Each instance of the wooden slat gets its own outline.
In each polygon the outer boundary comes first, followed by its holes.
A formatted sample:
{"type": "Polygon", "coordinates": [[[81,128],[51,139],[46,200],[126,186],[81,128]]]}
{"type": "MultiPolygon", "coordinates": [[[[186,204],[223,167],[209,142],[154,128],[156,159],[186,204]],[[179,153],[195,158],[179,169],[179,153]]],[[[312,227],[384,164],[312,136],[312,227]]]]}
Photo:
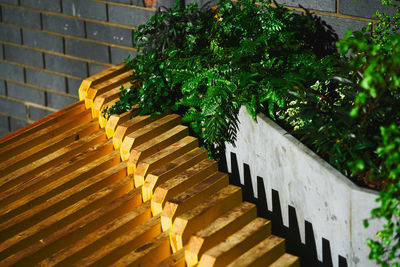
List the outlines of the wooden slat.
{"type": "MultiPolygon", "coordinates": [[[[113,144],[115,149],[119,149],[121,147],[123,140],[125,136],[139,129],[152,122],[154,120],[148,115],[144,116],[138,116],[125,122],[118,126],[115,133],[113,137],[113,144]]],[[[161,116],[156,116],[155,119],[159,118],[161,116]]]]}
{"type": "Polygon", "coordinates": [[[145,181],[142,190],[143,202],[151,199],[153,195],[154,190],[161,184],[172,178],[185,170],[207,158],[208,154],[206,150],[197,148],[173,160],[148,174],[145,181]]]}
{"type": "Polygon", "coordinates": [[[242,195],[241,188],[236,186],[229,185],[213,195],[206,201],[194,208],[177,217],[173,225],[170,235],[172,250],[175,252],[184,247],[184,246],[189,240],[190,236],[212,222],[217,218],[229,210],[240,204],[242,200],[242,195]]]}
{"type": "Polygon", "coordinates": [[[80,113],[70,117],[66,118],[36,132],[35,132],[28,136],[15,142],[13,142],[6,146],[0,149],[0,161],[6,160],[13,156],[14,156],[47,140],[63,133],[74,127],[78,126],[83,123],[91,121],[90,111],[84,111],[80,113]]]}
{"type": "Polygon", "coordinates": [[[74,116],[75,114],[83,112],[85,110],[84,101],[79,101],[64,108],[56,112],[50,114],[28,125],[1,138],[0,139],[0,148],[4,147],[21,139],[33,134],[34,133],[62,120],[68,117],[74,116]]]}
{"type": "Polygon", "coordinates": [[[48,169],[55,165],[71,160],[79,154],[87,150],[91,147],[100,144],[106,140],[104,133],[101,130],[90,135],[76,141],[67,146],[56,151],[40,159],[13,172],[8,174],[0,180],[0,192],[8,189],[19,184],[24,183],[29,180],[36,175],[48,169]]]}
{"type": "Polygon", "coordinates": [[[284,267],[282,266],[289,267],[300,267],[300,262],[299,258],[290,254],[285,253],[284,255],[270,265],[270,267],[284,267]]]}
{"type": "Polygon", "coordinates": [[[107,123],[105,127],[107,138],[113,138],[116,130],[119,125],[125,122],[138,115],[140,111],[140,109],[136,108],[136,105],[132,110],[121,114],[115,114],[110,116],[107,123]]]}
{"type": "Polygon", "coordinates": [[[178,216],[202,203],[210,198],[210,196],[229,184],[229,179],[227,174],[219,172],[207,178],[200,183],[196,185],[177,196],[168,201],[165,206],[162,213],[161,220],[162,227],[163,231],[167,231],[167,230],[172,228],[173,220],[178,216]]]}
{"type": "MultiPolygon", "coordinates": [[[[178,157],[197,147],[198,145],[198,140],[193,137],[188,136],[165,148],[140,162],[134,174],[135,187],[143,186],[146,175],[156,169],[164,165],[178,157]]],[[[128,161],[128,173],[129,175],[131,170],[130,165],[128,161]]]]}
{"type": "MultiPolygon", "coordinates": [[[[234,261],[227,265],[231,267],[237,266],[241,266],[245,267],[247,266],[251,267],[255,266],[256,267],[269,266],[285,253],[285,244],[284,239],[273,235],[267,238],[249,250],[245,253],[244,253],[234,261]]],[[[289,266],[287,265],[280,265],[283,266],[289,266]]]]}
{"type": "Polygon", "coordinates": [[[255,219],[257,215],[256,207],[253,203],[243,202],[217,219],[209,225],[195,234],[191,236],[188,244],[185,250],[185,258],[187,266],[191,267],[197,265],[199,260],[205,251],[217,245],[229,236],[238,231],[251,221],[255,219]]]}
{"type": "Polygon", "coordinates": [[[90,177],[80,183],[73,186],[37,205],[30,208],[22,213],[12,217],[7,221],[0,224],[0,233],[1,239],[11,237],[57,212],[88,196],[118,180],[126,177],[126,163],[120,163],[96,175],[90,177]]]}
{"type": "Polygon", "coordinates": [[[120,151],[121,156],[122,160],[128,160],[131,150],[135,147],[144,143],[145,142],[150,140],[178,125],[181,123],[181,117],[175,114],[171,114],[154,121],[151,123],[135,131],[128,135],[126,135],[121,146],[120,151]]]}
{"type": "Polygon", "coordinates": [[[185,248],[183,248],[181,249],[175,253],[174,253],[157,265],[157,267],[186,267],[184,255],[185,253],[185,248]]]}
{"type": "Polygon", "coordinates": [[[78,261],[75,265],[80,266],[86,266],[90,265],[99,266],[108,266],[138,248],[149,242],[161,233],[160,216],[155,216],[145,222],[144,223],[133,228],[129,231],[120,236],[106,244],[103,247],[84,258],[78,261]]]}
{"type": "MultiPolygon", "coordinates": [[[[40,242],[33,242],[29,247],[18,253],[18,258],[23,260],[18,261],[18,265],[33,265],[48,257],[48,255],[63,249],[67,244],[76,242],[88,234],[95,231],[111,221],[116,217],[123,215],[126,211],[131,210],[141,204],[141,198],[139,189],[120,196],[111,202],[103,204],[99,210],[94,210],[72,222],[65,227],[58,229],[47,236],[40,239],[40,242]]],[[[125,179],[124,184],[128,186],[130,179],[125,179]]]]}
{"type": "MultiPolygon", "coordinates": [[[[110,102],[119,98],[119,95],[121,91],[121,85],[119,85],[109,91],[105,92],[105,93],[98,96],[95,100],[91,109],[92,111],[92,118],[97,118],[103,106],[110,102]]],[[[127,82],[122,85],[124,88],[132,86],[131,82],[127,82]]]]}
{"type": "Polygon", "coordinates": [[[128,160],[130,168],[130,173],[134,173],[136,171],[137,163],[152,155],[161,150],[187,136],[188,136],[189,132],[188,127],[179,125],[173,128],[146,142],[136,147],[131,150],[131,154],[128,160]]]}
{"type": "Polygon", "coordinates": [[[151,207],[153,215],[156,215],[161,213],[164,206],[167,201],[183,192],[195,184],[199,183],[207,177],[217,172],[218,168],[217,162],[209,159],[206,159],[201,162],[195,165],[184,172],[178,175],[162,184],[155,190],[154,195],[151,202],[151,207]]]}
{"type": "Polygon", "coordinates": [[[78,91],[79,91],[79,98],[80,100],[84,100],[86,96],[87,90],[92,86],[96,85],[105,81],[126,71],[127,71],[125,67],[125,63],[121,63],[121,64],[111,67],[107,69],[89,77],[82,81],[82,82],[78,91]]]}
{"type": "Polygon", "coordinates": [[[164,259],[170,256],[171,253],[169,245],[169,236],[167,232],[163,232],[155,238],[148,243],[136,249],[133,252],[126,255],[111,265],[114,266],[155,266],[159,263],[164,259]]]}
{"type": "Polygon", "coordinates": [[[127,71],[129,72],[124,72],[118,75],[106,80],[105,81],[94,86],[91,86],[87,91],[87,93],[85,99],[85,105],[87,109],[91,108],[92,107],[96,97],[108,91],[129,81],[132,74],[132,71],[127,71]]]}
{"type": "Polygon", "coordinates": [[[82,200],[55,214],[38,224],[31,227],[15,236],[8,239],[0,244],[0,264],[8,265],[16,263],[20,259],[18,255],[22,256],[25,254],[24,249],[32,243],[37,242],[54,232],[62,227],[65,227],[90,212],[102,207],[113,200],[128,192],[133,189],[130,177],[126,177],[126,179],[122,179],[108,187],[89,196],[82,200]]]}
{"type": "MultiPolygon", "coordinates": [[[[205,252],[200,259],[198,267],[221,266],[226,266],[240,256],[270,235],[271,233],[271,226],[270,221],[262,218],[257,218],[251,222],[234,234],[227,239],[216,246],[205,252]]],[[[241,265],[235,265],[238,266],[243,266],[241,265]]]]}
{"type": "MultiPolygon", "coordinates": [[[[112,221],[87,235],[73,244],[68,244],[67,247],[48,257],[39,264],[41,266],[52,266],[60,263],[63,266],[71,266],[76,262],[95,253],[124,234],[130,232],[134,229],[147,221],[151,218],[150,207],[150,203],[146,202],[121,216],[116,218],[112,221]]],[[[139,188],[135,190],[142,190],[139,188]]]]}
{"type": "Polygon", "coordinates": [[[102,129],[103,128],[105,127],[107,123],[107,119],[105,115],[105,114],[102,113],[104,109],[111,107],[117,103],[118,99],[114,99],[103,106],[102,107],[99,113],[98,120],[99,125],[102,129]]]}
{"type": "Polygon", "coordinates": [[[94,147],[87,152],[80,155],[65,164],[61,164],[49,169],[27,182],[3,192],[1,196],[2,197],[0,209],[0,221],[13,216],[38,204],[44,201],[53,195],[58,193],[57,188],[65,183],[72,186],[71,177],[82,175],[87,172],[93,171],[97,172],[104,169],[115,165],[119,163],[120,159],[117,151],[112,151],[112,147],[110,142],[107,142],[94,147]]]}
{"type": "Polygon", "coordinates": [[[69,130],[62,134],[51,139],[26,150],[4,161],[0,162],[0,176],[3,177],[7,174],[12,172],[45,156],[67,145],[88,135],[93,133],[99,129],[98,124],[94,121],[92,121],[87,123],[83,124],[69,130]]]}

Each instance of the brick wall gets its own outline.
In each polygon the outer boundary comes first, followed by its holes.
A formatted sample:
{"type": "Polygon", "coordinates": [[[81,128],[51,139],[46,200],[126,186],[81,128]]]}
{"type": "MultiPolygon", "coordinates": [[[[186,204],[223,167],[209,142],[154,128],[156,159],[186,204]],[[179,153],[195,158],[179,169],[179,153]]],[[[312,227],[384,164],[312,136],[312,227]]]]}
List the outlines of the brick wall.
{"type": "MultiPolygon", "coordinates": [[[[0,137],[16,130],[32,122],[77,100],[78,88],[82,79],[114,64],[118,64],[129,54],[133,55],[137,52],[131,48],[131,28],[147,21],[154,13],[154,9],[143,7],[143,0],[115,0],[111,1],[95,0],[0,0],[0,137]]],[[[336,30],[341,38],[347,28],[359,29],[371,21],[372,16],[379,7],[380,0],[277,0],[278,3],[283,3],[299,12],[304,12],[300,5],[319,16],[336,30]]],[[[175,0],[158,0],[157,5],[171,6],[175,0]]],[[[207,0],[197,0],[202,4],[207,0]]],[[[194,0],[186,0],[187,4],[194,0]]]]}
{"type": "Polygon", "coordinates": [[[144,7],[142,0],[118,0],[113,1],[91,0],[0,0],[0,136],[3,136],[78,100],[78,88],[83,78],[98,72],[114,64],[122,62],[129,54],[133,55],[137,52],[131,47],[131,32],[132,28],[147,21],[154,13],[154,9],[144,7]]]}

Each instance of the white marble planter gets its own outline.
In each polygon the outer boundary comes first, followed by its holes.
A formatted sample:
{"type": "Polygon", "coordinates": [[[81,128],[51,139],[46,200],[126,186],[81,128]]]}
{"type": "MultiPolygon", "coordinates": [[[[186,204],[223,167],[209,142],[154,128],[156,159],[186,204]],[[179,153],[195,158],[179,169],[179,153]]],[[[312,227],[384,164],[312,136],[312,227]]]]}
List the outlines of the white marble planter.
{"type": "Polygon", "coordinates": [[[240,124],[235,148],[228,144],[226,151],[228,169],[231,173],[231,152],[236,154],[241,182],[243,185],[243,164],[249,164],[252,180],[252,186],[254,190],[254,196],[258,197],[256,176],[262,176],[265,188],[267,203],[272,203],[271,190],[279,191],[280,202],[284,225],[288,227],[288,205],[295,207],[302,242],[305,242],[305,221],[311,222],[313,229],[318,258],[322,261],[322,238],[328,240],[330,244],[333,266],[338,266],[338,259],[339,255],[345,258],[348,266],[375,266],[373,261],[368,260],[369,249],[365,242],[368,237],[373,237],[378,228],[378,222],[372,223],[369,228],[365,229],[362,223],[365,218],[369,218],[371,209],[377,206],[376,202],[377,192],[359,187],[350,181],[339,172],[267,117],[259,115],[256,123],[242,106],[239,117],[240,124]]]}

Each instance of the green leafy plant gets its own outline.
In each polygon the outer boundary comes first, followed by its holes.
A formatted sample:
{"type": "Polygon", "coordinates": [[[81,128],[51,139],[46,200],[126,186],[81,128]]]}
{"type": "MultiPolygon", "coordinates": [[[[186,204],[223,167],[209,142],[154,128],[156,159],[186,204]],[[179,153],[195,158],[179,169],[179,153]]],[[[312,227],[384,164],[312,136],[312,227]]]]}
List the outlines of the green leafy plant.
{"type": "Polygon", "coordinates": [[[145,25],[140,26],[134,32],[134,45],[141,53],[137,57],[127,60],[127,66],[135,71],[131,79],[138,81],[138,89],[123,90],[121,100],[113,107],[106,111],[110,114],[127,110],[136,103],[141,109],[141,114],[154,114],[174,111],[183,115],[183,121],[189,124],[193,132],[200,138],[203,145],[215,156],[224,146],[225,142],[234,142],[237,128],[237,116],[240,105],[245,105],[254,118],[258,112],[268,113],[274,119],[293,97],[303,95],[303,91],[319,78],[327,77],[327,69],[334,65],[333,60],[326,56],[334,51],[335,36],[317,20],[310,15],[302,16],[280,6],[273,8],[267,1],[256,4],[251,0],[242,0],[235,4],[228,0],[221,0],[215,8],[205,7],[198,9],[196,2],[182,9],[177,3],[172,10],[161,10],[145,25]],[[320,35],[326,35],[328,41],[321,42],[320,35]]]}

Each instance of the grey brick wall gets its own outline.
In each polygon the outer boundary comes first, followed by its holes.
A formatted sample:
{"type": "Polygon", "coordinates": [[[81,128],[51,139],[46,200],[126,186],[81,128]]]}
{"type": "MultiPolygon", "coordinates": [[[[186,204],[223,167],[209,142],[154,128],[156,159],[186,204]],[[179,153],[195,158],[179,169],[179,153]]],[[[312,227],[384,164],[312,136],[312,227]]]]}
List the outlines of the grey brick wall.
{"type": "Polygon", "coordinates": [[[0,137],[43,117],[78,100],[78,89],[83,79],[120,62],[128,56],[137,53],[131,46],[132,30],[135,24],[142,24],[155,13],[153,9],[141,7],[143,0],[123,2],[92,0],[0,0],[0,137]],[[130,16],[125,21],[125,25],[118,16],[130,16]],[[116,14],[122,9],[124,14],[116,14]]]}

